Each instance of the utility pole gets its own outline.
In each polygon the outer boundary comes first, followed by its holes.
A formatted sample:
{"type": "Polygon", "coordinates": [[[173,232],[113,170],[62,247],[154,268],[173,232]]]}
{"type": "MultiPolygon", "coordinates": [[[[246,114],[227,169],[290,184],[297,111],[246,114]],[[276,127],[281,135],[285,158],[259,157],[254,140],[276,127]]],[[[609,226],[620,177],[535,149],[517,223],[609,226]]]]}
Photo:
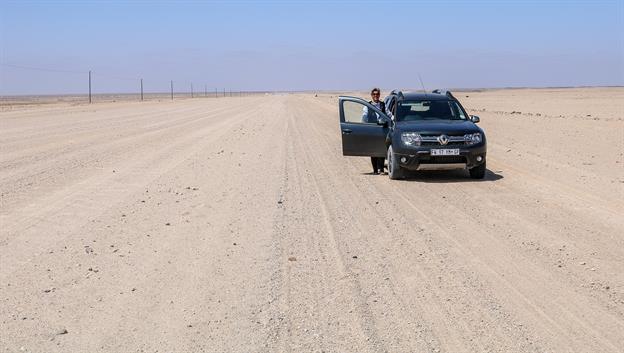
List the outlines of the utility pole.
{"type": "Polygon", "coordinates": [[[215,98],[218,98],[218,90],[219,89],[215,88],[215,98]]]}
{"type": "Polygon", "coordinates": [[[170,82],[171,92],[171,100],[173,100],[173,81],[170,82]]]}
{"type": "Polygon", "coordinates": [[[205,97],[207,97],[207,86],[205,83],[205,89],[204,92],[205,90],[204,94],[205,92],[205,97]]]}
{"type": "Polygon", "coordinates": [[[92,91],[91,76],[91,70],[89,70],[89,103],[92,103],[92,94],[91,89],[92,91]]]}
{"type": "Polygon", "coordinates": [[[191,82],[191,98],[193,98],[194,97],[193,92],[193,85],[191,82]]]}
{"type": "Polygon", "coordinates": [[[227,96],[226,95],[226,90],[227,89],[223,88],[223,97],[227,96]]]}
{"type": "Polygon", "coordinates": [[[143,92],[143,80],[141,77],[140,81],[141,97],[141,101],[145,100],[144,99],[143,92]]]}

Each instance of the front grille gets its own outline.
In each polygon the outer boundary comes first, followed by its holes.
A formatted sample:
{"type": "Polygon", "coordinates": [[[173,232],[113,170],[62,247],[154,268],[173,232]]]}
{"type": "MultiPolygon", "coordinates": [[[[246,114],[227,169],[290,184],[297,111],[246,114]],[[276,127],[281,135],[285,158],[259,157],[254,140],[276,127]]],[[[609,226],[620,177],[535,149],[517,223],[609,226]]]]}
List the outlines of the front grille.
{"type": "MultiPolygon", "coordinates": [[[[457,141],[450,141],[445,145],[443,146],[461,146],[466,145],[465,141],[462,140],[461,142],[457,141]]],[[[430,142],[432,141],[422,141],[421,144],[421,146],[440,146],[442,145],[438,142],[436,141],[430,142]]]]}
{"type": "MultiPolygon", "coordinates": [[[[442,135],[422,135],[421,138],[421,146],[441,146],[441,143],[437,139],[442,135]]],[[[466,144],[465,139],[463,135],[459,136],[447,136],[449,142],[445,146],[460,146],[466,144]]]]}

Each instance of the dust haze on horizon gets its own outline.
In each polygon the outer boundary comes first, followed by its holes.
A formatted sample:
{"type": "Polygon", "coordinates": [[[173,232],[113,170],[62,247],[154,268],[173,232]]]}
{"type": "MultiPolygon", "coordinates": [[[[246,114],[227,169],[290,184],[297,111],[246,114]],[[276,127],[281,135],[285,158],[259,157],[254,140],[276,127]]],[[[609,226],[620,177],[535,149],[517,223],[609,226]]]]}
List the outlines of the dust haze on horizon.
{"type": "Polygon", "coordinates": [[[171,80],[178,91],[188,91],[192,83],[197,91],[220,89],[267,91],[332,90],[358,90],[378,86],[385,88],[420,88],[419,74],[428,88],[441,87],[481,88],[501,87],[624,86],[624,1],[580,1],[510,2],[478,1],[468,3],[451,1],[409,3],[347,2],[246,2],[115,2],[111,3],[33,2],[1,1],[0,8],[0,95],[10,95],[86,93],[88,71],[93,70],[93,93],[135,93],[142,77],[146,92],[167,92],[171,80]]]}

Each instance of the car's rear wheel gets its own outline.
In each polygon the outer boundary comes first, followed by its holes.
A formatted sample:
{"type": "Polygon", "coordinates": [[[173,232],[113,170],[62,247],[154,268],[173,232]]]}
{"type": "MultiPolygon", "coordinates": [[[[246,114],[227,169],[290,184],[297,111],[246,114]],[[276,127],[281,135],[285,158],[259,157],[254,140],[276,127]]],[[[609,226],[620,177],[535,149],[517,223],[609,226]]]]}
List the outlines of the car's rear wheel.
{"type": "Polygon", "coordinates": [[[398,162],[398,158],[394,155],[393,151],[392,146],[389,146],[387,153],[388,172],[389,178],[394,180],[403,178],[404,176],[404,172],[400,166],[398,162]]]}
{"type": "Polygon", "coordinates": [[[485,175],[486,169],[486,162],[484,161],[483,163],[473,168],[469,168],[470,177],[473,179],[483,179],[485,175]]]}

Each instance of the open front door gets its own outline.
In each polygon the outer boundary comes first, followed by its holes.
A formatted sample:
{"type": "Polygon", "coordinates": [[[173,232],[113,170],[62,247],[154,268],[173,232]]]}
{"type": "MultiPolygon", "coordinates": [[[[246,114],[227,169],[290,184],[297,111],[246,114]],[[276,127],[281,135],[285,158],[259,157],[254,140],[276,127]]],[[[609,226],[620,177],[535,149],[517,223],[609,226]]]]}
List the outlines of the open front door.
{"type": "Polygon", "coordinates": [[[385,140],[389,130],[389,125],[391,121],[384,113],[361,98],[341,96],[339,101],[340,126],[342,139],[343,155],[348,156],[361,156],[386,157],[386,147],[385,140]]]}

